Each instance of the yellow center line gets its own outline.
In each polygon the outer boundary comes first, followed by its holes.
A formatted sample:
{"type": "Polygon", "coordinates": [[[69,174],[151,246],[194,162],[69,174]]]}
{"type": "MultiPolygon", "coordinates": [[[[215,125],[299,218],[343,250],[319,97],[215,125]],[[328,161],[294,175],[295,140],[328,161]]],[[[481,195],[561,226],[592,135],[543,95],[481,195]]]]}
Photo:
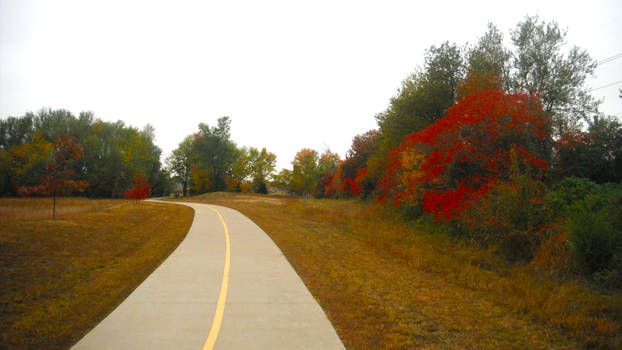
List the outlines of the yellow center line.
{"type": "Polygon", "coordinates": [[[220,212],[216,208],[208,207],[216,212],[224,228],[225,234],[226,244],[225,263],[221,287],[216,310],[213,321],[212,326],[207,339],[203,347],[203,350],[212,350],[216,342],[222,322],[226,300],[228,287],[230,264],[230,240],[228,228],[220,212]]]}

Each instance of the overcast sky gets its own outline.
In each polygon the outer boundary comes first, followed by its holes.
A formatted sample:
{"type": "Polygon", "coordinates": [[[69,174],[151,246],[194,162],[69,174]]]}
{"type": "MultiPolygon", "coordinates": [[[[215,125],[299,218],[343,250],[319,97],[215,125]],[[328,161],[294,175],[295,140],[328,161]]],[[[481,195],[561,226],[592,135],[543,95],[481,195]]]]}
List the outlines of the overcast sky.
{"type": "MultiPolygon", "coordinates": [[[[422,63],[425,49],[448,40],[460,44],[475,42],[486,29],[487,21],[495,22],[509,40],[509,31],[527,14],[555,21],[568,31],[567,41],[586,49],[597,61],[622,53],[622,1],[455,1],[260,1],[52,1],[0,0],[0,119],[47,107],[67,109],[76,114],[87,109],[106,122],[121,120],[140,129],[149,122],[156,128],[156,142],[167,156],[186,135],[196,132],[201,121],[213,126],[219,117],[226,115],[232,118],[232,137],[238,145],[265,147],[278,155],[278,169],[289,166],[296,152],[305,147],[322,151],[329,148],[344,157],[353,136],[376,127],[374,115],[384,110],[404,78],[422,63]]],[[[622,88],[622,58],[600,65],[589,85],[593,88],[618,83],[592,92],[596,97],[604,99],[601,111],[622,117],[622,99],[618,98],[618,89],[622,88]]]]}

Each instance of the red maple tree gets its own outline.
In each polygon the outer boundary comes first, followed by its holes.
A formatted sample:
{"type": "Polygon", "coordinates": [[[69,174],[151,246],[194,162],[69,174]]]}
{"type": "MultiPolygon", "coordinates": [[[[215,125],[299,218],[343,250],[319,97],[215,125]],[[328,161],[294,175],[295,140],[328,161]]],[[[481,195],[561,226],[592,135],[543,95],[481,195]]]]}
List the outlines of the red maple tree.
{"type": "Polygon", "coordinates": [[[83,156],[83,149],[81,145],[75,145],[75,134],[70,137],[66,137],[62,136],[57,139],[53,153],[53,160],[47,164],[48,175],[42,181],[40,185],[29,187],[20,187],[17,192],[22,195],[40,194],[53,197],[53,220],[55,220],[55,211],[56,197],[64,195],[74,191],[81,191],[90,185],[87,181],[76,181],[68,179],[76,174],[74,170],[70,169],[70,165],[76,160],[83,156]]]}
{"type": "Polygon", "coordinates": [[[134,187],[131,189],[125,192],[125,196],[129,199],[133,199],[137,202],[144,199],[148,198],[151,194],[151,187],[147,181],[139,172],[134,175],[134,187]]]}

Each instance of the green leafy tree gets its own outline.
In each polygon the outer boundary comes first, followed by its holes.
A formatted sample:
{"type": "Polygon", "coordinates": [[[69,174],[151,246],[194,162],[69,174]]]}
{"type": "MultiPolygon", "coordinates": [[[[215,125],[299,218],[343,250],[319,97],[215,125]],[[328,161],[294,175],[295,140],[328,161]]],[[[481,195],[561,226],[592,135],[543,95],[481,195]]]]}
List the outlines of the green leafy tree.
{"type": "Polygon", "coordinates": [[[236,161],[232,164],[230,177],[231,179],[231,184],[228,186],[231,191],[239,192],[242,191],[242,184],[247,180],[250,175],[250,163],[251,159],[249,154],[249,150],[247,147],[243,147],[236,150],[236,161]]]}
{"type": "Polygon", "coordinates": [[[463,50],[454,43],[446,42],[439,46],[432,46],[426,51],[424,67],[411,75],[403,81],[397,95],[391,98],[389,107],[383,112],[376,115],[376,119],[382,138],[380,145],[370,160],[368,176],[375,177],[381,177],[386,169],[386,160],[390,152],[401,143],[404,137],[408,134],[422,130],[443,116],[446,110],[454,104],[458,95],[458,87],[465,75],[465,64],[463,50]]]}
{"type": "Polygon", "coordinates": [[[167,165],[171,172],[178,178],[182,185],[183,195],[187,197],[192,175],[191,173],[192,169],[192,147],[193,137],[189,136],[182,141],[166,160],[167,165]]]}
{"type": "MultiPolygon", "coordinates": [[[[509,89],[510,75],[510,60],[512,56],[511,51],[505,48],[503,42],[503,35],[494,24],[489,23],[487,32],[482,35],[476,44],[468,49],[467,54],[467,75],[464,80],[471,80],[478,79],[475,82],[479,91],[487,89],[494,89],[503,87],[507,90],[509,89]],[[486,77],[495,76],[498,84],[491,86],[487,86],[486,77]],[[499,83],[503,83],[502,87],[499,83]]],[[[459,94],[458,100],[472,92],[459,94]]]]}
{"type": "Polygon", "coordinates": [[[131,182],[131,173],[124,168],[123,161],[124,144],[123,137],[125,126],[123,122],[119,121],[112,123],[100,121],[96,121],[91,128],[91,134],[86,139],[84,143],[84,161],[86,172],[86,180],[90,182],[89,195],[97,197],[120,197],[131,182]]]}
{"type": "Polygon", "coordinates": [[[292,171],[288,169],[282,169],[278,174],[274,174],[272,177],[272,186],[279,189],[280,190],[286,192],[291,192],[290,190],[290,186],[292,179],[292,171]]]}
{"type": "Polygon", "coordinates": [[[79,120],[72,115],[70,111],[63,109],[54,110],[52,109],[41,109],[37,114],[30,114],[32,116],[35,129],[42,131],[45,139],[51,142],[53,142],[64,135],[71,134],[75,135],[79,144],[84,136],[76,134],[79,128],[77,127],[79,120]]]}
{"type": "Polygon", "coordinates": [[[27,115],[23,117],[9,117],[5,120],[0,120],[0,150],[7,150],[14,146],[18,146],[30,142],[35,133],[33,122],[33,115],[27,115]]]}
{"type": "Polygon", "coordinates": [[[317,167],[319,158],[317,151],[306,148],[299,151],[292,162],[293,168],[289,185],[289,188],[291,192],[301,195],[310,195],[314,193],[318,179],[317,167]]]}
{"type": "Polygon", "coordinates": [[[258,149],[250,147],[249,151],[249,164],[250,174],[253,179],[253,190],[258,193],[267,193],[266,182],[273,172],[276,165],[276,155],[268,151],[264,147],[260,152],[258,149]]]}
{"type": "Polygon", "coordinates": [[[585,83],[586,79],[593,75],[596,63],[586,51],[573,45],[567,53],[561,52],[566,43],[566,32],[559,28],[557,23],[540,21],[537,16],[527,16],[511,33],[511,38],[515,48],[513,59],[513,72],[511,76],[511,87],[518,92],[523,91],[540,96],[544,110],[549,113],[555,123],[557,133],[561,134],[564,127],[576,129],[582,120],[587,122],[596,113],[599,102],[590,95],[585,83]]]}
{"type": "Polygon", "coordinates": [[[384,136],[384,153],[388,153],[391,149],[400,143],[405,135],[421,130],[443,116],[446,110],[456,102],[458,83],[463,80],[465,72],[462,50],[454,43],[445,42],[440,47],[432,46],[426,51],[424,70],[415,73],[403,81],[397,95],[391,99],[389,108],[384,112],[376,116],[379,127],[384,136]]]}
{"type": "Polygon", "coordinates": [[[37,131],[30,142],[12,146],[8,151],[1,151],[2,156],[0,160],[7,171],[4,178],[4,193],[16,195],[18,187],[25,186],[34,186],[40,183],[46,173],[47,164],[53,153],[54,145],[44,139],[41,131],[37,131]]]}
{"type": "Polygon", "coordinates": [[[226,178],[230,175],[232,166],[236,159],[236,145],[230,138],[230,120],[227,116],[218,119],[216,127],[211,127],[203,123],[199,124],[199,132],[194,135],[194,140],[192,144],[192,154],[193,174],[194,187],[197,192],[213,191],[217,191],[226,189],[226,178]]]}
{"type": "Polygon", "coordinates": [[[334,153],[327,149],[320,155],[318,160],[317,171],[320,176],[324,176],[331,173],[334,173],[337,169],[341,161],[340,156],[336,153],[334,153]]]}
{"type": "Polygon", "coordinates": [[[83,178],[91,184],[89,195],[103,197],[122,197],[128,187],[132,186],[134,173],[142,173],[154,187],[153,192],[163,196],[166,187],[166,176],[161,168],[160,158],[161,150],[154,143],[154,129],[148,125],[142,130],[126,126],[121,120],[114,123],[96,121],[90,126],[91,134],[84,140],[84,156],[83,166],[85,170],[83,178]]]}
{"type": "Polygon", "coordinates": [[[334,153],[327,149],[320,155],[316,170],[318,178],[314,195],[317,198],[332,195],[332,191],[327,190],[330,188],[335,175],[341,163],[341,157],[336,153],[334,153]]]}

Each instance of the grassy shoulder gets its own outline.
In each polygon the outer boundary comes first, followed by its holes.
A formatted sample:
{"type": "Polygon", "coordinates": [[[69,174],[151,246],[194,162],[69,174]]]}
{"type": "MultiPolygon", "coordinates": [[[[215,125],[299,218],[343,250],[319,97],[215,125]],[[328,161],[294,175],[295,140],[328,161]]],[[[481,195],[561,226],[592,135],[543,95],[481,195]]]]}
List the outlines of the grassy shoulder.
{"type": "Polygon", "coordinates": [[[171,253],[184,238],[191,224],[194,214],[191,208],[184,206],[144,202],[136,204],[125,200],[95,200],[63,198],[57,204],[57,220],[51,221],[50,199],[0,199],[0,334],[0,347],[60,349],[68,348],[109,313],[123,300],[171,253]]]}
{"type": "Polygon", "coordinates": [[[444,235],[424,233],[424,225],[404,222],[386,212],[382,206],[352,201],[322,200],[304,200],[282,197],[227,193],[202,195],[183,200],[217,204],[237,209],[249,217],[267,232],[283,252],[327,314],[348,349],[395,348],[437,348],[508,349],[540,348],[544,349],[595,348],[622,348],[622,295],[596,290],[579,280],[544,275],[525,265],[510,266],[490,252],[475,248],[444,235]]]}

